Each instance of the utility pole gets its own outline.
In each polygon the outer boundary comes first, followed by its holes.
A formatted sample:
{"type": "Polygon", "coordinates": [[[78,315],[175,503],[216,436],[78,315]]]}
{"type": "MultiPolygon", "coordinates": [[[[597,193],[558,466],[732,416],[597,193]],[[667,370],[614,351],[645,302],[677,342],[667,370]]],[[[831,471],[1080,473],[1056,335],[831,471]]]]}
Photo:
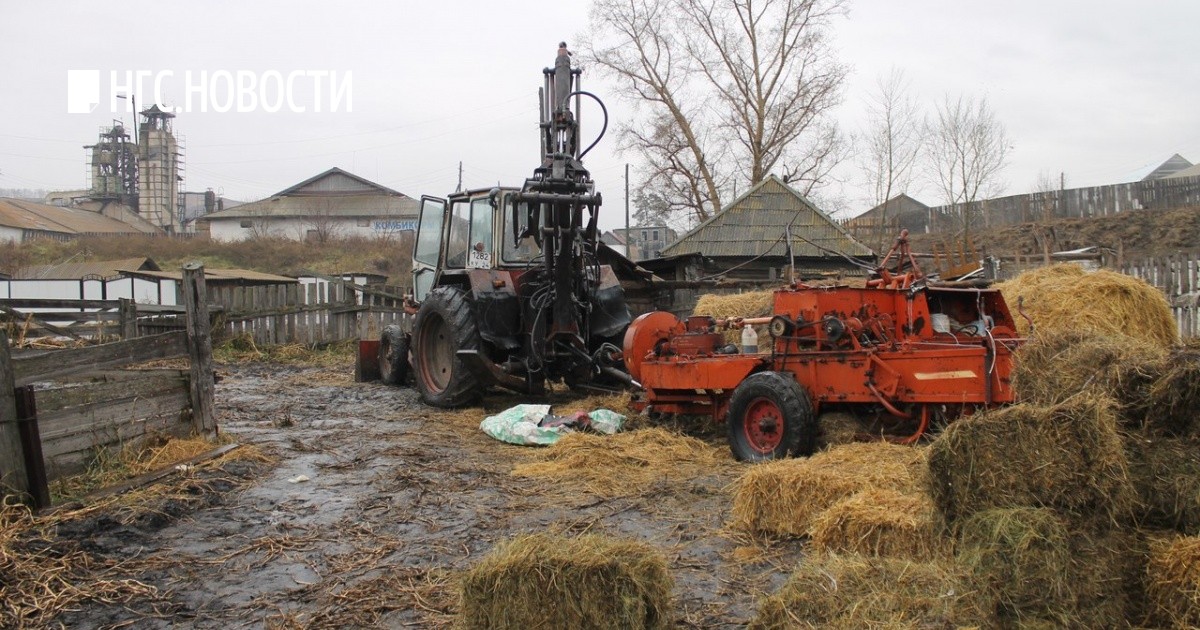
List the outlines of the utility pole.
{"type": "Polygon", "coordinates": [[[462,188],[462,184],[463,164],[461,160],[458,165],[458,179],[456,187],[455,192],[461,192],[462,188]]]}
{"type": "Polygon", "coordinates": [[[629,175],[629,163],[625,163],[625,170],[625,232],[624,237],[626,249],[626,257],[632,260],[632,253],[630,245],[631,236],[630,231],[629,175]]]}

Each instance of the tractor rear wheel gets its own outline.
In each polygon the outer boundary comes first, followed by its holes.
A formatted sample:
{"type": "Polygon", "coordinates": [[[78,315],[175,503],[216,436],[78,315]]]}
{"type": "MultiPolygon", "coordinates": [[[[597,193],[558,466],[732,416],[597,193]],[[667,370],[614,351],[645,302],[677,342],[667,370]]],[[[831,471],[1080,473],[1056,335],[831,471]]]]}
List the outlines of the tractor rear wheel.
{"type": "Polygon", "coordinates": [[[479,349],[481,344],[477,324],[472,318],[472,309],[465,293],[456,287],[439,287],[432,290],[423,302],[414,320],[411,347],[415,380],[423,402],[433,406],[447,408],[457,407],[472,403],[480,398],[481,389],[478,378],[456,354],[459,349],[479,349]]]}
{"type": "Polygon", "coordinates": [[[768,371],[750,375],[735,389],[731,399],[727,421],[729,442],[733,454],[738,460],[754,462],[796,455],[809,456],[815,448],[816,425],[812,404],[807,393],[790,373],[768,371]]]}
{"type": "Polygon", "coordinates": [[[409,371],[409,340],[398,325],[389,325],[384,328],[381,336],[378,354],[378,361],[381,380],[384,384],[393,385],[402,385],[406,383],[409,371]]]}

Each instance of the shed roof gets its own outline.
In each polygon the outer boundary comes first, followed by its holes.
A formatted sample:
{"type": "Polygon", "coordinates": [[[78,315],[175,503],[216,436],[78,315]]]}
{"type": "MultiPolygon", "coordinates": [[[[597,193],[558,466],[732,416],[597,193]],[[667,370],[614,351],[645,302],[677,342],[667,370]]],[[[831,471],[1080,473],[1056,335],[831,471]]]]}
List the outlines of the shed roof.
{"type": "Polygon", "coordinates": [[[140,234],[144,232],[134,226],[102,215],[98,213],[71,207],[63,207],[9,198],[0,198],[0,225],[26,230],[32,230],[72,235],[85,234],[140,234]]]}
{"type": "Polygon", "coordinates": [[[68,262],[59,264],[31,266],[20,271],[17,276],[20,279],[82,279],[89,276],[96,276],[107,279],[120,275],[123,270],[158,271],[161,269],[152,259],[145,257],[117,260],[81,262],[68,262]]]}
{"type": "MultiPolygon", "coordinates": [[[[230,268],[215,269],[211,268],[205,268],[205,282],[238,282],[261,283],[298,283],[297,278],[242,269],[230,268]]],[[[169,271],[122,269],[122,272],[132,276],[160,279],[182,280],[182,271],[169,271]]]]}
{"type": "Polygon", "coordinates": [[[1178,171],[1163,178],[1164,179],[1172,179],[1192,177],[1200,177],[1200,164],[1198,164],[1178,171]]]}
{"type": "Polygon", "coordinates": [[[827,257],[838,253],[865,258],[873,256],[872,250],[857,240],[797,191],[773,175],[760,182],[709,219],[663,250],[662,256],[673,256],[695,252],[709,256],[745,257],[786,255],[785,235],[790,225],[793,254],[798,257],[827,257]]]}

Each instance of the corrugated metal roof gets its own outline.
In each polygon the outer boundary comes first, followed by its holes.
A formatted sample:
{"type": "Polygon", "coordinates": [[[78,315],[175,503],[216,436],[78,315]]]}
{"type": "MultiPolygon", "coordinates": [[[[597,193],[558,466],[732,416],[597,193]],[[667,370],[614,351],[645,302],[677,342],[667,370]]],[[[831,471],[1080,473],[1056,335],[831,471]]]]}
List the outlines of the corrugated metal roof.
{"type": "Polygon", "coordinates": [[[23,269],[18,273],[17,278],[22,279],[81,279],[87,276],[98,276],[105,279],[119,276],[122,270],[141,270],[158,271],[159,267],[152,259],[144,257],[118,260],[85,262],[71,262],[53,265],[45,265],[33,266],[23,269]]]}
{"type": "Polygon", "coordinates": [[[197,220],[204,221],[231,219],[240,219],[325,216],[330,217],[360,217],[381,218],[392,217],[415,218],[418,213],[418,201],[404,196],[387,196],[380,194],[350,195],[325,198],[316,196],[284,197],[275,197],[245,204],[202,216],[197,220]]]}
{"type": "Polygon", "coordinates": [[[1178,154],[1175,154],[1144,177],[1141,181],[1150,181],[1167,177],[1189,167],[1193,166],[1192,163],[1178,154]]]}
{"type": "Polygon", "coordinates": [[[1178,171],[1163,178],[1164,179],[1172,179],[1192,177],[1200,177],[1200,164],[1199,164],[1178,171]]]}
{"type": "Polygon", "coordinates": [[[8,198],[0,198],[0,225],[27,230],[34,230],[65,234],[141,234],[140,230],[133,226],[97,213],[76,208],[62,207],[8,198]]]}
{"type": "Polygon", "coordinates": [[[792,249],[795,257],[828,257],[837,252],[856,257],[873,257],[872,250],[857,240],[800,194],[774,176],[770,176],[731,203],[711,218],[662,251],[663,256],[697,253],[709,256],[753,257],[762,255],[786,257],[785,233],[790,224],[793,237],[792,249]]]}

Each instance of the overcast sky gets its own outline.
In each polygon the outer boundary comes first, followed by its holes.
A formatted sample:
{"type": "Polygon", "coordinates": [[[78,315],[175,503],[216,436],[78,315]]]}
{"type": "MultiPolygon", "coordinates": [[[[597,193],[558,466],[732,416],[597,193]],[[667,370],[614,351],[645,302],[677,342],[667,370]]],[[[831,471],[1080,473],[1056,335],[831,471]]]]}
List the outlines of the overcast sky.
{"type": "MultiPolygon", "coordinates": [[[[543,67],[552,64],[557,42],[586,30],[588,3],[531,1],[353,2],[73,2],[0,0],[0,90],[0,188],[76,189],[86,187],[85,146],[116,116],[132,123],[133,115],[110,112],[113,76],[121,85],[126,72],[149,71],[141,106],[153,95],[153,77],[159,75],[166,104],[183,107],[190,92],[192,111],[180,112],[174,126],[185,142],[186,190],[216,189],[235,199],[258,200],[335,165],[415,197],[454,191],[462,160],[464,186],[520,185],[537,164],[537,93],[543,67]],[[267,112],[260,102],[245,112],[217,112],[227,88],[216,76],[242,70],[262,80],[293,75],[293,105],[307,110],[267,112]],[[99,103],[91,113],[68,113],[68,70],[99,71],[99,103]],[[331,112],[326,74],[323,99],[313,98],[313,75],[326,71],[342,89],[339,112],[331,112]],[[211,94],[193,89],[207,72],[211,94]]],[[[838,118],[848,132],[862,126],[863,100],[878,75],[895,66],[907,74],[915,96],[929,108],[946,94],[986,97],[1011,136],[1013,151],[1004,176],[1007,195],[1033,190],[1039,172],[1064,173],[1068,188],[1135,180],[1175,153],[1200,162],[1200,36],[1200,1],[1038,1],[856,0],[835,28],[836,51],[852,69],[838,118]]],[[[623,158],[607,140],[585,160],[605,198],[601,225],[609,229],[624,223],[623,158]]],[[[856,213],[868,207],[849,164],[839,174],[847,183],[828,191],[856,213]]],[[[584,107],[584,137],[598,132],[598,111],[584,107]]],[[[605,85],[585,72],[584,87],[605,96],[605,85]]],[[[942,202],[931,190],[916,190],[916,196],[931,205],[942,202]]],[[[625,109],[609,98],[611,114],[619,118],[625,109]]]]}

